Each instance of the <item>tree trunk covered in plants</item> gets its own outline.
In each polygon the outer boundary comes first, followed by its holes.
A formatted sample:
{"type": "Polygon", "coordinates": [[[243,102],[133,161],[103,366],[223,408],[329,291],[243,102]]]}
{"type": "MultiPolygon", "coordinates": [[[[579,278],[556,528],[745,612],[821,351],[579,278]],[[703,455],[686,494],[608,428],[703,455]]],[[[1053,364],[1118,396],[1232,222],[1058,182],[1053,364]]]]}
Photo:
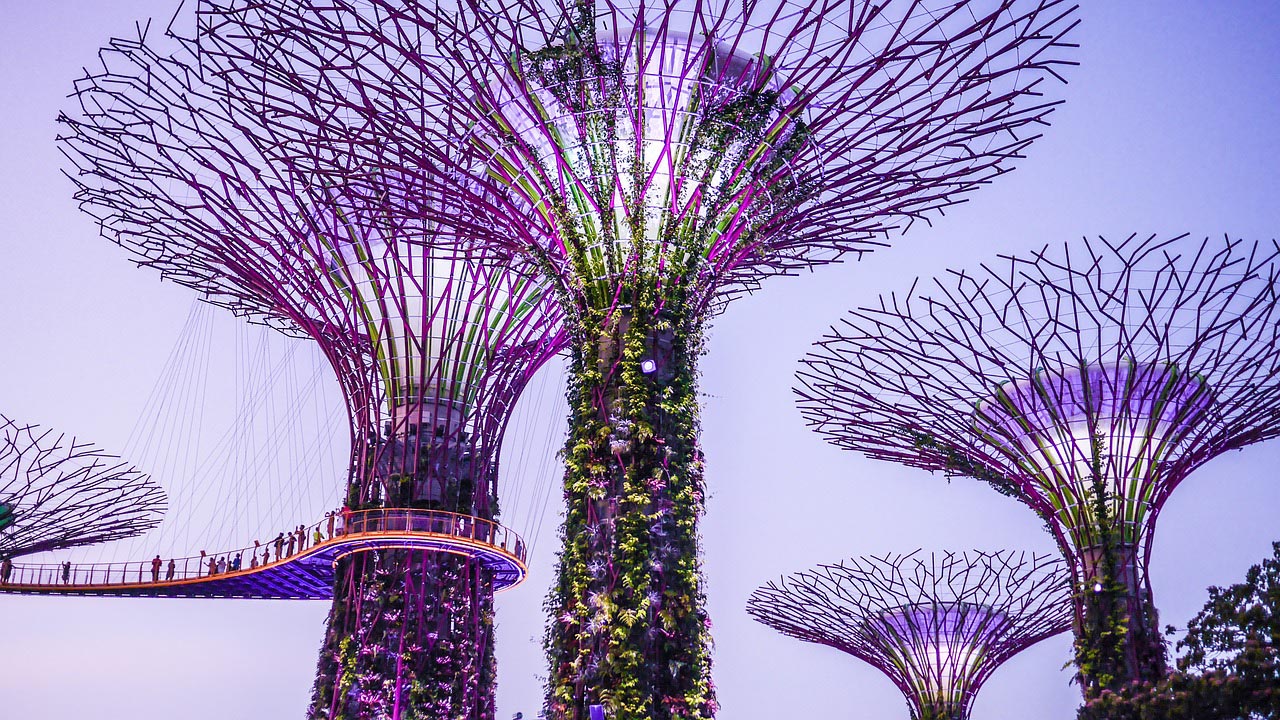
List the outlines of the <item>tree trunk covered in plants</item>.
{"type": "Polygon", "coordinates": [[[491,720],[494,716],[494,674],[492,589],[488,571],[477,562],[447,554],[419,551],[392,550],[361,553],[341,560],[334,603],[327,624],[309,718],[313,720],[491,720]]]}
{"type": "Polygon", "coordinates": [[[1137,545],[1118,540],[1112,509],[1112,497],[1103,478],[1103,446],[1101,438],[1094,438],[1092,484],[1092,521],[1098,527],[1080,536],[1101,538],[1099,545],[1078,550],[1077,569],[1079,583],[1074,596],[1076,604],[1075,652],[1079,678],[1086,699],[1096,698],[1105,690],[1115,691],[1137,682],[1157,682],[1168,674],[1165,648],[1149,587],[1141,576],[1137,545]]]}
{"type": "MultiPolygon", "coordinates": [[[[448,553],[419,550],[381,550],[356,553],[338,562],[334,599],[326,625],[309,715],[309,720],[493,720],[494,714],[495,672],[492,576],[480,562],[448,553]]],[[[437,427],[407,425],[378,443],[376,457],[359,476],[374,479],[368,486],[351,488],[350,503],[355,509],[400,508],[447,511],[492,519],[491,472],[462,428],[445,423],[437,427]]]]}
{"type": "Polygon", "coordinates": [[[1080,571],[1082,582],[1075,595],[1077,623],[1076,632],[1076,653],[1081,682],[1086,698],[1094,698],[1104,690],[1116,690],[1135,682],[1157,682],[1166,676],[1168,670],[1164,643],[1150,591],[1140,577],[1136,559],[1136,549],[1130,546],[1093,548],[1083,552],[1080,571]]]}
{"type": "Polygon", "coordinates": [[[546,604],[549,615],[545,644],[549,657],[548,717],[558,720],[589,720],[591,705],[603,705],[609,720],[639,720],[713,717],[716,707],[710,673],[710,623],[705,611],[697,523],[704,506],[703,459],[699,444],[696,361],[701,351],[701,316],[657,299],[659,283],[634,281],[617,296],[630,305],[578,312],[568,394],[571,416],[565,455],[566,515],[557,578],[546,604]]]}

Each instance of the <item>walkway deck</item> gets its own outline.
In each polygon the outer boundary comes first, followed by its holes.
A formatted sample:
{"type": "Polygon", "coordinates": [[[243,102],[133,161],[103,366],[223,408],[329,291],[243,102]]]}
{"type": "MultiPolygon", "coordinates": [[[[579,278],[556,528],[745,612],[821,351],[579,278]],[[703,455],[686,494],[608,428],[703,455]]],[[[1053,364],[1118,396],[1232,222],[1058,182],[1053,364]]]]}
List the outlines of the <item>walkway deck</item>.
{"type": "Polygon", "coordinates": [[[261,545],[207,555],[174,559],[172,576],[168,558],[162,558],[160,569],[153,577],[153,560],[65,566],[61,564],[14,564],[7,581],[0,581],[0,593],[23,594],[140,597],[320,599],[332,599],[335,563],[350,553],[387,549],[434,550],[477,559],[492,571],[495,591],[507,590],[525,580],[527,552],[522,539],[508,528],[480,518],[430,510],[381,509],[348,513],[345,526],[340,513],[305,528],[306,542],[299,543],[295,534],[292,554],[287,536],[277,549],[275,538],[261,545]],[[209,557],[231,559],[242,554],[242,570],[209,574],[209,557]],[[272,560],[263,563],[262,553],[267,553],[272,560]],[[318,530],[321,542],[313,543],[318,530]]]}

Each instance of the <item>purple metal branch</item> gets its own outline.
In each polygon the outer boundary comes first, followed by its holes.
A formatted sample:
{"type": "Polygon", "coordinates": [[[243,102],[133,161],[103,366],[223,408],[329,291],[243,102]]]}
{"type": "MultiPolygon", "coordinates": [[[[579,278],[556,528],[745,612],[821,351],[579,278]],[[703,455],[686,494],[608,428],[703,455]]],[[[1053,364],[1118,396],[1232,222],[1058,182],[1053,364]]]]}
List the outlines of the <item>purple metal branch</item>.
{"type": "Polygon", "coordinates": [[[166,494],[150,477],[90,444],[40,426],[20,424],[0,414],[0,502],[8,511],[8,518],[0,518],[0,561],[28,554],[112,541],[137,536],[159,524],[166,508],[166,494]]]}
{"type": "Polygon", "coordinates": [[[832,647],[866,661],[887,675],[906,697],[914,719],[962,720],[968,717],[972,701],[990,674],[1011,656],[1040,641],[1071,628],[1070,577],[1062,560],[1013,551],[927,554],[917,553],[858,558],[790,575],[755,590],[746,609],[757,620],[789,636],[832,647]]]}

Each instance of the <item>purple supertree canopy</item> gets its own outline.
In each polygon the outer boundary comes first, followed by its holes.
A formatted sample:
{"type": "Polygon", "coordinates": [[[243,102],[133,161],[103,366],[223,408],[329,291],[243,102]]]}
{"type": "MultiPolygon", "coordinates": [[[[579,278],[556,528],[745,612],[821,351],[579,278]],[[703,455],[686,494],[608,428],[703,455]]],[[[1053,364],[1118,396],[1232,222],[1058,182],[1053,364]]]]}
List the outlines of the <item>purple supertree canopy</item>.
{"type": "Polygon", "coordinates": [[[1039,641],[1070,629],[1071,615],[1069,571],[1061,560],[1031,554],[1008,551],[904,555],[859,558],[798,573],[758,588],[748,601],[747,611],[759,621],[791,637],[836,648],[868,662],[889,676],[905,695],[914,720],[962,720],[968,717],[973,699],[992,672],[1013,655],[1039,641]]]}
{"type": "MultiPolygon", "coordinates": [[[[169,33],[172,54],[160,54],[147,38],[113,41],[101,54],[103,66],[77,83],[80,112],[64,117],[63,150],[76,166],[77,197],[107,237],[168,278],[201,291],[210,302],[317,342],[335,370],[351,418],[351,475],[346,495],[351,508],[402,507],[435,509],[488,519],[497,515],[497,456],[513,404],[534,372],[564,346],[559,308],[544,282],[475,248],[438,248],[431,224],[387,211],[386,200],[299,174],[271,153],[283,141],[244,110],[246,100],[221,81],[218,65],[198,59],[197,43],[169,33]]],[[[466,551],[400,550],[362,552],[341,560],[309,717],[368,719],[436,716],[488,720],[494,713],[493,590],[491,571],[466,551]]],[[[395,197],[430,194],[430,188],[417,184],[395,197]]],[[[385,186],[413,181],[387,174],[385,186]]]]}
{"type": "MultiPolygon", "coordinates": [[[[1118,555],[1111,579],[1120,583],[1158,643],[1146,572],[1158,512],[1176,486],[1199,466],[1223,452],[1280,434],[1280,321],[1276,298],[1280,251],[1276,244],[1131,236],[1115,243],[1104,239],[1037,253],[1028,259],[1009,258],[975,273],[961,272],[913,288],[906,296],[883,295],[878,305],[854,310],[805,360],[799,392],[805,417],[834,444],[906,465],[982,479],[1029,505],[1046,521],[1082,584],[1102,583],[1100,563],[1107,546],[1118,555]]],[[[1163,652],[1152,650],[1157,667],[1163,652]]]]}
{"type": "Polygon", "coordinates": [[[118,540],[139,535],[159,524],[167,507],[165,493],[151,478],[114,456],[75,438],[38,425],[20,424],[0,414],[0,507],[0,561],[24,555],[118,540]]]}
{"type": "MultiPolygon", "coordinates": [[[[352,417],[354,467],[358,470],[381,435],[403,436],[407,432],[467,434],[487,452],[473,461],[487,463],[496,451],[510,406],[529,377],[563,346],[558,309],[544,285],[514,267],[497,265],[479,251],[440,251],[429,226],[387,216],[384,207],[357,194],[298,176],[268,154],[276,137],[242,112],[217,79],[216,68],[200,67],[181,38],[172,37],[175,55],[160,55],[144,40],[115,40],[101,53],[103,66],[76,84],[81,113],[60,118],[67,130],[59,141],[77,169],[73,174],[82,208],[99,220],[104,234],[165,277],[200,291],[209,302],[317,342],[335,368],[352,417]]],[[[358,502],[380,490],[364,485],[357,471],[358,502]]],[[[479,493],[479,510],[489,502],[479,493]]]]}
{"type": "Polygon", "coordinates": [[[883,295],[878,305],[854,310],[805,360],[799,392],[805,417],[833,443],[878,458],[955,475],[971,475],[1005,484],[1049,521],[1068,552],[1096,544],[1091,523],[1075,520],[1088,512],[1092,464],[1101,462],[1122,542],[1146,545],[1159,508],[1185,476],[1214,456],[1280,434],[1280,380],[1273,371],[1280,365],[1280,314],[1276,308],[1277,248],[1276,244],[1131,236],[1115,243],[1106,239],[1042,251],[1027,259],[1010,258],[976,273],[960,272],[914,288],[905,296],[883,295]]]}
{"type": "Polygon", "coordinates": [[[1053,0],[863,2],[650,4],[621,1],[529,0],[405,3],[394,0],[345,0],[319,5],[303,0],[245,6],[204,1],[205,53],[230,58],[230,82],[269,90],[260,97],[265,122],[288,125],[296,140],[291,161],[344,185],[379,184],[385,171],[428,174],[451,202],[420,205],[411,197],[395,205],[438,218],[469,244],[484,244],[534,258],[568,295],[592,308],[612,304],[621,277],[639,275],[682,286],[699,308],[753,285],[760,278],[872,248],[891,229],[963,200],[968,192],[1013,167],[1056,103],[1046,96],[1061,66],[1075,7],[1053,0]],[[335,164],[325,148],[338,144],[346,157],[335,164]]]}

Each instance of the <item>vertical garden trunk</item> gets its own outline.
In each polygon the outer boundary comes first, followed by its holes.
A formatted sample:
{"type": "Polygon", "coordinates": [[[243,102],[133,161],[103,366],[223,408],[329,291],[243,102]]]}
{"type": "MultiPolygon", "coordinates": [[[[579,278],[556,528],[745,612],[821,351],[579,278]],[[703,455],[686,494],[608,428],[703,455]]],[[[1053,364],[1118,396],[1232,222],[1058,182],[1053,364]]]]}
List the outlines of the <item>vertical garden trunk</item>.
{"type": "Polygon", "coordinates": [[[1154,682],[1164,677],[1168,670],[1164,644],[1149,587],[1142,579],[1137,556],[1137,548],[1132,545],[1113,546],[1105,544],[1080,551],[1079,571],[1081,582],[1076,594],[1076,654],[1081,683],[1087,698],[1094,698],[1104,690],[1115,690],[1136,681],[1154,682]]]}
{"type": "Polygon", "coordinates": [[[336,597],[329,616],[309,718],[317,720],[491,720],[494,716],[494,676],[492,590],[487,571],[477,562],[447,554],[394,550],[361,553],[341,561],[336,597]]]}
{"type": "MultiPolygon", "coordinates": [[[[565,498],[567,507],[557,579],[548,598],[549,623],[545,642],[550,661],[548,717],[558,720],[588,720],[592,705],[602,705],[609,720],[638,720],[712,717],[716,708],[710,674],[710,623],[705,612],[697,524],[704,505],[703,458],[698,443],[696,360],[700,351],[700,317],[654,299],[657,293],[630,291],[618,295],[635,302],[605,311],[580,311],[574,332],[569,398],[571,417],[566,451],[565,498]]],[[[637,288],[652,288],[659,284],[634,281],[637,288]]]]}
{"type": "MultiPolygon", "coordinates": [[[[335,592],[320,656],[308,720],[494,720],[495,671],[492,573],[477,560],[449,553],[420,550],[378,550],[357,553],[341,559],[335,581],[335,592]]],[[[412,405],[414,421],[395,423],[401,431],[380,443],[370,472],[375,482],[352,492],[352,504],[368,510],[382,507],[448,511],[492,519],[488,473],[457,418],[440,420],[444,415],[424,411],[421,403],[412,405]]]]}

